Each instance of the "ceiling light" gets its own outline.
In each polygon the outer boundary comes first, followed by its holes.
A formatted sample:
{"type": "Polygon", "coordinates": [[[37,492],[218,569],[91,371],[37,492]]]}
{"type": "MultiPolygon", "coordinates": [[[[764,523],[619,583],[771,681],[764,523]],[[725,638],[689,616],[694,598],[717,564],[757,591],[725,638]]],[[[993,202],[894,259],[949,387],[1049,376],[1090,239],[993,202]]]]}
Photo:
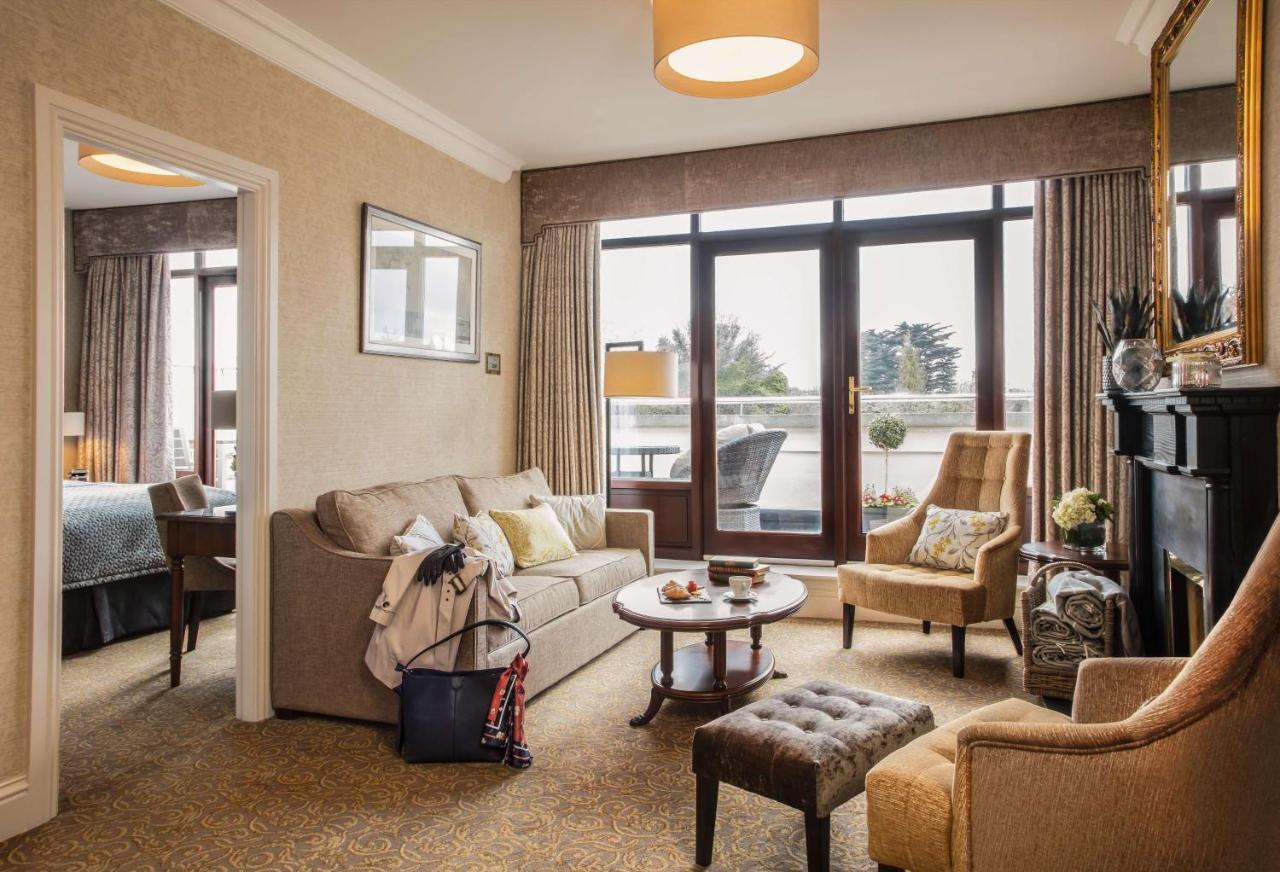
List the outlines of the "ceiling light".
{"type": "Polygon", "coordinates": [[[203,185],[202,181],[192,178],[124,156],[81,144],[78,150],[78,164],[88,171],[107,178],[130,183],[166,187],[191,187],[203,185]]]}
{"type": "Polygon", "coordinates": [[[818,0],[653,0],[655,77],[668,89],[687,95],[718,98],[758,96],[791,87],[810,77],[818,68],[818,0]]]}

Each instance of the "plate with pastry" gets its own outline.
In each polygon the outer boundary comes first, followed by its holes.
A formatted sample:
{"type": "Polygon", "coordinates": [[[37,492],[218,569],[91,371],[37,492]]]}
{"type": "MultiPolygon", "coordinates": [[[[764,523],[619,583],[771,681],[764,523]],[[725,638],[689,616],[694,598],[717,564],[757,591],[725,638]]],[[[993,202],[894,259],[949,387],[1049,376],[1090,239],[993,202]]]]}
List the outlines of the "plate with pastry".
{"type": "Polygon", "coordinates": [[[660,601],[668,604],[701,602],[699,603],[707,603],[711,601],[710,596],[705,588],[693,580],[683,582],[673,579],[657,589],[660,601]]]}

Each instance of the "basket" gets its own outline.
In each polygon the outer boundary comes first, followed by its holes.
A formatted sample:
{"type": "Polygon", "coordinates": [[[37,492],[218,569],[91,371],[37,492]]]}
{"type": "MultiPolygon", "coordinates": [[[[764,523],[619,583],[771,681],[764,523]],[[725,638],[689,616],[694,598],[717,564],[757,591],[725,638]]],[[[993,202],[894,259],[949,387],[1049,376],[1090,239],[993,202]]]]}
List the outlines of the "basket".
{"type": "MultiPolygon", "coordinates": [[[[1031,576],[1028,586],[1021,594],[1021,622],[1023,645],[1023,688],[1030,695],[1070,700],[1074,694],[1078,664],[1068,668],[1052,668],[1033,663],[1032,654],[1034,643],[1031,615],[1033,609],[1047,600],[1047,584],[1056,573],[1068,570],[1081,570],[1092,573],[1096,570],[1084,564],[1072,561],[1056,561],[1043,566],[1031,576]]],[[[1119,640],[1119,617],[1113,600],[1109,599],[1105,601],[1103,632],[1103,657],[1115,657],[1120,649],[1119,640]]]]}

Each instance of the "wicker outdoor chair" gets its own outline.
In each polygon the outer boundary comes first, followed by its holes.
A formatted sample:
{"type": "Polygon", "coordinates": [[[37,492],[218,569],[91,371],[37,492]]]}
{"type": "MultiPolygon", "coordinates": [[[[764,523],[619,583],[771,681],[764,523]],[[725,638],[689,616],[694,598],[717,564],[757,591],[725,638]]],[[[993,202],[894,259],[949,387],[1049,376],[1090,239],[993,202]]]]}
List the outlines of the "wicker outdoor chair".
{"type": "MultiPolygon", "coordinates": [[[[1033,662],[1032,652],[1037,640],[1032,630],[1032,610],[1047,601],[1047,584],[1057,573],[1070,570],[1095,571],[1084,564],[1072,561],[1055,561],[1042,566],[1030,579],[1027,588],[1021,592],[1021,617],[1023,645],[1023,688],[1030,695],[1073,700],[1079,664],[1061,668],[1053,668],[1033,662]]],[[[1103,640],[1103,657],[1115,657],[1121,654],[1119,615],[1113,599],[1106,599],[1104,608],[1103,640]]]]}

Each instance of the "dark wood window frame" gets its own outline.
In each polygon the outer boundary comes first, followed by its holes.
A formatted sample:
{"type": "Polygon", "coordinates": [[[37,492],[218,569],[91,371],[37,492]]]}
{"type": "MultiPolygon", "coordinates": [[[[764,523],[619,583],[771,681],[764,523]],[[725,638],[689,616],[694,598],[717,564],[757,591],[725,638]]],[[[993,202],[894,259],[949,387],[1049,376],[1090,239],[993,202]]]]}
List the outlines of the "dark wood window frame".
{"type": "Polygon", "coordinates": [[[718,231],[702,231],[700,213],[691,213],[689,232],[602,240],[603,251],[682,245],[690,247],[690,377],[691,481],[609,479],[612,504],[639,506],[665,500],[684,500],[688,529],[678,530],[667,524],[666,537],[658,535],[660,556],[701,560],[711,524],[703,507],[715,505],[714,476],[702,476],[704,458],[715,456],[714,362],[704,359],[703,348],[714,335],[714,291],[710,265],[717,254],[815,246],[823,252],[824,272],[822,290],[825,345],[823,359],[823,534],[815,535],[772,533],[735,537],[735,544],[762,556],[831,561],[862,558],[864,546],[855,499],[861,492],[859,463],[847,461],[849,446],[858,444],[858,419],[846,413],[842,390],[846,376],[858,376],[857,252],[859,245],[972,237],[975,247],[976,428],[1004,429],[1004,350],[1003,250],[1005,222],[1032,218],[1031,206],[1004,206],[1004,184],[992,184],[992,207],[973,211],[844,221],[842,199],[833,199],[833,220],[828,223],[718,231]]]}

